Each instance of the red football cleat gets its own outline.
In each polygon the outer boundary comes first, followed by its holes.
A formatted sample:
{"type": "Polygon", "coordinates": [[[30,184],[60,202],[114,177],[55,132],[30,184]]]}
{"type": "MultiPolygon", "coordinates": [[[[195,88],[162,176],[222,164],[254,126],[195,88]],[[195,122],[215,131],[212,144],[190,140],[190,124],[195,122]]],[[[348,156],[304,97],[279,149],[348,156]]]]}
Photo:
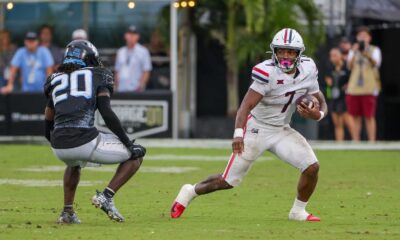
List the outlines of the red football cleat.
{"type": "Polygon", "coordinates": [[[320,218],[311,214],[310,213],[306,219],[306,221],[317,222],[321,221],[320,218]]]}
{"type": "Polygon", "coordinates": [[[174,218],[178,218],[182,215],[186,208],[187,207],[185,207],[181,204],[180,203],[175,201],[172,206],[171,209],[171,217],[174,218]]]}

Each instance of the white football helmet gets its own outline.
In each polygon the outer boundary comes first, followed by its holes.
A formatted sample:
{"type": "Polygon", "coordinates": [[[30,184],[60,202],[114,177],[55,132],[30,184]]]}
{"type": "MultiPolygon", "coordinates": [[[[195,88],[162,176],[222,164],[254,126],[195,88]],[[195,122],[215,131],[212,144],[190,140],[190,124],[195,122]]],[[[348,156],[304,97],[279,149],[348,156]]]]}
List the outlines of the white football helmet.
{"type": "Polygon", "coordinates": [[[274,37],[270,46],[275,64],[279,68],[284,72],[288,72],[292,71],[296,67],[297,67],[300,62],[300,58],[305,49],[302,37],[296,30],[289,28],[284,28],[277,33],[274,37]],[[276,53],[276,49],[291,49],[298,50],[298,54],[296,59],[294,61],[286,59],[278,59],[276,53]]]}

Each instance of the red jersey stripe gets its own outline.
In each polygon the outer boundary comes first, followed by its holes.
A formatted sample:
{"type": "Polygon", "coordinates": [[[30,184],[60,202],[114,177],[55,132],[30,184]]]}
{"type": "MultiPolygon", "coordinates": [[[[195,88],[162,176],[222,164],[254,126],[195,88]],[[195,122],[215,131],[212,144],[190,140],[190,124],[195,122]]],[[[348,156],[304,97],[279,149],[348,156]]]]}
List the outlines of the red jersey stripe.
{"type": "MultiPolygon", "coordinates": [[[[233,153],[232,154],[227,167],[224,173],[223,174],[223,179],[226,179],[227,176],[233,163],[235,159],[237,154],[233,153]]],[[[247,118],[246,123],[244,129],[244,133],[243,137],[244,137],[247,129],[247,123],[252,117],[252,116],[250,113],[247,118]]]]}
{"type": "Polygon", "coordinates": [[[256,67],[254,67],[253,70],[267,77],[269,77],[269,74],[266,72],[256,67]]]}
{"type": "Polygon", "coordinates": [[[226,179],[227,176],[234,160],[236,156],[236,154],[232,153],[232,154],[227,167],[223,175],[223,179],[226,179]]]}

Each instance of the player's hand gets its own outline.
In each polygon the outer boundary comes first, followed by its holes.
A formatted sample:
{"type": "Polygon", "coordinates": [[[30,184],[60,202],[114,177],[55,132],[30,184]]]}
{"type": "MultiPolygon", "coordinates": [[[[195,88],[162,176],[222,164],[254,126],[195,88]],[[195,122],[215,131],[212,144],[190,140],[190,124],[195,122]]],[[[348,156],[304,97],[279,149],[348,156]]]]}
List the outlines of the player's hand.
{"type": "Polygon", "coordinates": [[[132,159],[138,159],[144,157],[146,153],[146,148],[138,144],[136,144],[132,143],[128,148],[131,153],[132,153],[131,158],[132,159]]]}
{"type": "Polygon", "coordinates": [[[232,145],[232,149],[234,154],[238,154],[240,155],[244,150],[244,141],[242,137],[237,137],[233,139],[232,145]]]}
{"type": "Polygon", "coordinates": [[[309,108],[306,104],[302,102],[297,106],[297,110],[301,116],[301,117],[311,119],[317,120],[320,118],[321,114],[319,111],[319,104],[315,102],[314,101],[314,106],[311,108],[309,108]]]}

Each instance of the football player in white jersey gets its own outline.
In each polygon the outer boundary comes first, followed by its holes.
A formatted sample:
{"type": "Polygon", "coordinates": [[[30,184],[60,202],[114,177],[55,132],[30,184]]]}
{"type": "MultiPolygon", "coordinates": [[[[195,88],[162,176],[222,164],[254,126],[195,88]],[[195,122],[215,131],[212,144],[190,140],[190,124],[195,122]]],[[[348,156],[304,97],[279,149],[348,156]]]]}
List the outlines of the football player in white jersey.
{"type": "Polygon", "coordinates": [[[302,117],[318,121],[327,115],[327,106],[324,96],[319,90],[318,79],[318,71],[313,60],[302,55],[305,49],[303,40],[299,33],[293,29],[284,28],[275,35],[271,44],[272,58],[256,65],[252,71],[253,82],[243,100],[237,113],[232,146],[233,152],[223,174],[214,175],[199,183],[193,185],[189,184],[183,185],[171,208],[171,218],[179,218],[191,201],[197,196],[225,189],[230,189],[239,185],[256,159],[267,150],[275,154],[282,160],[297,168],[301,173],[297,188],[297,195],[289,214],[289,219],[301,221],[320,221],[320,218],[306,212],[306,206],[317,184],[319,165],[318,161],[312,149],[304,137],[289,126],[292,115],[296,108],[302,117]],[[311,108],[303,103],[296,105],[296,100],[301,96],[306,94],[313,95],[318,101],[311,108]]]}

